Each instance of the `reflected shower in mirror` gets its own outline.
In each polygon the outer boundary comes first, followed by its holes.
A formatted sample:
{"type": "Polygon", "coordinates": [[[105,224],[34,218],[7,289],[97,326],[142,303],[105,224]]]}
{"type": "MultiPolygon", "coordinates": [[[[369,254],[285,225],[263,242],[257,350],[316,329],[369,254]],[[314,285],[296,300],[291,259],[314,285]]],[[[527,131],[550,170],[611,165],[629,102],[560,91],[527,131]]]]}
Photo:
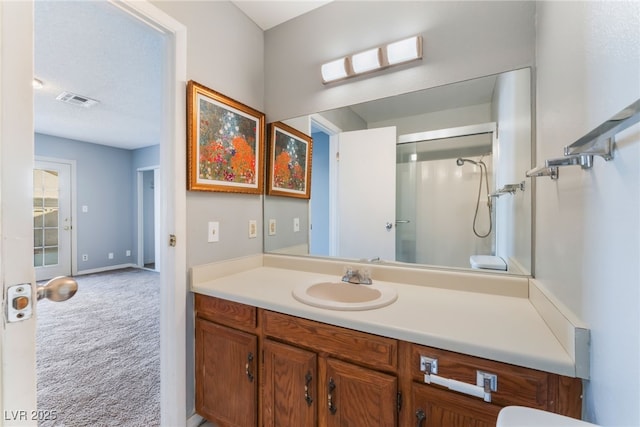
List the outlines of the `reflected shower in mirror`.
{"type": "Polygon", "coordinates": [[[310,201],[267,196],[264,204],[265,252],[375,260],[461,269],[472,268],[503,270],[513,274],[530,274],[532,261],[531,232],[532,192],[522,182],[532,163],[530,73],[528,68],[378,100],[284,121],[289,125],[313,136],[314,143],[310,201]]]}

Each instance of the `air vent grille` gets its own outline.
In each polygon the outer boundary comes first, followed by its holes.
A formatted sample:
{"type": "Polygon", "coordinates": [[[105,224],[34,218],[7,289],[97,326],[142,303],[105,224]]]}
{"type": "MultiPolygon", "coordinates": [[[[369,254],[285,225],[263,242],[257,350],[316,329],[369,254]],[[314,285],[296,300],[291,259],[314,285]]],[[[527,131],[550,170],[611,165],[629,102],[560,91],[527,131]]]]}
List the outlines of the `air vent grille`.
{"type": "Polygon", "coordinates": [[[85,108],[89,108],[99,103],[97,100],[84,96],[65,91],[56,97],[57,100],[71,104],[84,107],[85,108]]]}

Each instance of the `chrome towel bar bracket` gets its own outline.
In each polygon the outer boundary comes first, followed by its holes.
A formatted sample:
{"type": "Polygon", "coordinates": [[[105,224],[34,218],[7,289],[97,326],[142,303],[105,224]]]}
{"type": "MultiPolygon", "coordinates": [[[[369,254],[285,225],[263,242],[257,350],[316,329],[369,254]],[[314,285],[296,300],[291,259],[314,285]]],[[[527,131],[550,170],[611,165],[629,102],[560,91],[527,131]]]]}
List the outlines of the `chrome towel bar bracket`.
{"type": "Polygon", "coordinates": [[[590,169],[593,165],[593,157],[597,156],[601,157],[606,161],[612,160],[616,134],[633,125],[640,122],[640,98],[626,108],[585,135],[573,143],[564,147],[564,157],[546,160],[544,167],[537,167],[526,172],[527,177],[549,176],[553,180],[557,180],[559,176],[559,167],[575,165],[579,165],[583,169],[590,169]]]}

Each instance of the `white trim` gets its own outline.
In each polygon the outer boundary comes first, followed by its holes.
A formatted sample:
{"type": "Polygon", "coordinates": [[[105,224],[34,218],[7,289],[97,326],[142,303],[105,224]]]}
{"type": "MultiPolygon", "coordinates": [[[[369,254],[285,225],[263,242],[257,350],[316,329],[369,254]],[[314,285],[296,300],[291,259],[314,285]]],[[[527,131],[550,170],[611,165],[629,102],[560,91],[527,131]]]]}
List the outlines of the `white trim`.
{"type": "Polygon", "coordinates": [[[488,122],[488,123],[441,129],[402,135],[398,136],[398,144],[440,139],[487,133],[496,132],[496,122],[488,122]]]}
{"type": "Polygon", "coordinates": [[[114,265],[92,269],[81,270],[77,272],[77,275],[84,275],[116,270],[126,268],[138,268],[137,264],[131,263],[124,264],[114,265]]]}
{"type": "Polygon", "coordinates": [[[205,420],[204,418],[197,414],[194,414],[188,418],[186,423],[186,427],[197,427],[201,425],[205,420]]]}
{"type": "Polygon", "coordinates": [[[311,124],[310,128],[316,127],[320,129],[325,133],[329,135],[329,225],[329,256],[338,256],[338,237],[339,223],[337,197],[338,192],[333,190],[338,187],[338,167],[337,160],[339,153],[339,135],[343,130],[319,114],[312,114],[310,117],[311,124]]]}

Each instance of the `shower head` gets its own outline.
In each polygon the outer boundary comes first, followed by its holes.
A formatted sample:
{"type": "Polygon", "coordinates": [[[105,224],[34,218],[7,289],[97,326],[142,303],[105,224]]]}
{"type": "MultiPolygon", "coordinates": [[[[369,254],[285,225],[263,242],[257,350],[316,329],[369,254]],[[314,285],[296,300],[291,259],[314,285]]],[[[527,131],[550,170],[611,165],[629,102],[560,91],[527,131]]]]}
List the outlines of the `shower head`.
{"type": "Polygon", "coordinates": [[[479,164],[478,163],[470,159],[463,158],[459,158],[456,160],[456,164],[459,166],[464,166],[462,165],[466,162],[469,162],[475,165],[479,164]]]}

